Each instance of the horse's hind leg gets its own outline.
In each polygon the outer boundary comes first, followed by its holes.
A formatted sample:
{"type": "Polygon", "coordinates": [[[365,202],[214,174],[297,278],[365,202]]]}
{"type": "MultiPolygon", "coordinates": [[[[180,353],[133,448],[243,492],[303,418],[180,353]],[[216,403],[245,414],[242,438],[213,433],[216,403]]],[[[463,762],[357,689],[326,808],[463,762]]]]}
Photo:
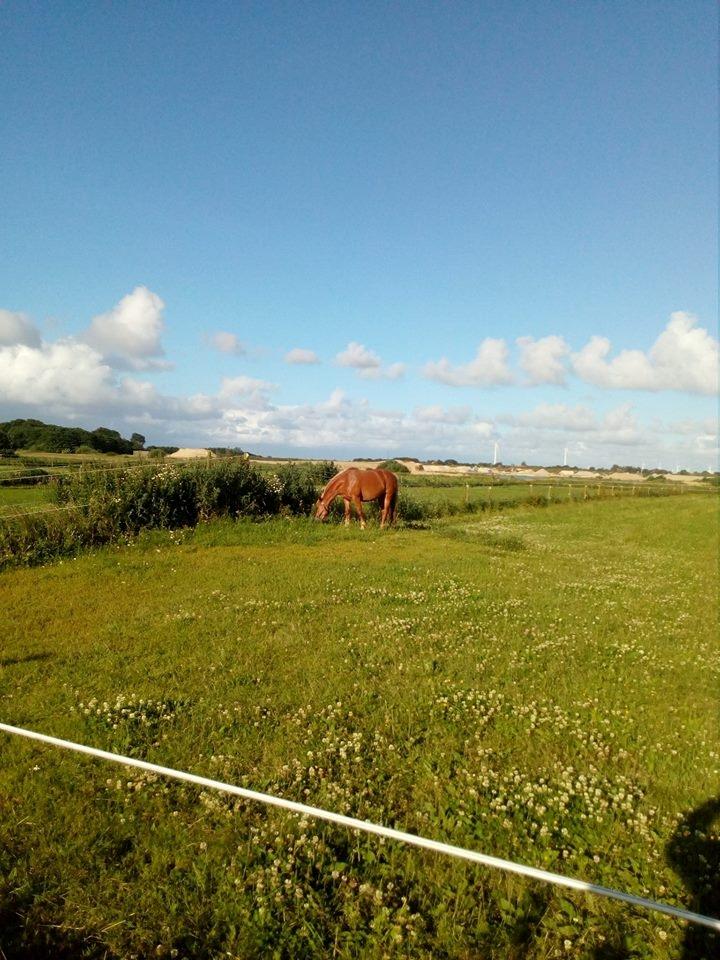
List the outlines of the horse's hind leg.
{"type": "Polygon", "coordinates": [[[358,497],[353,499],[353,503],[354,503],[359,520],[361,529],[365,529],[365,520],[362,508],[362,500],[358,497]]]}
{"type": "Polygon", "coordinates": [[[381,513],[381,521],[380,525],[381,529],[385,526],[386,522],[392,522],[392,515],[393,499],[390,494],[386,494],[384,499],[383,506],[381,513]]]}

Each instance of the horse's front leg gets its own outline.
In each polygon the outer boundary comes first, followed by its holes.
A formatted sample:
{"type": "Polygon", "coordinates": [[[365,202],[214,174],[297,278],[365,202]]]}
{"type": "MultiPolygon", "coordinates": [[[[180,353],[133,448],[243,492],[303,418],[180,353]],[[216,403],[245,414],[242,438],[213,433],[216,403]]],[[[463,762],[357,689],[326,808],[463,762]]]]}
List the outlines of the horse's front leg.
{"type": "Polygon", "coordinates": [[[353,500],[360,523],[361,529],[365,529],[365,520],[362,508],[362,501],[359,496],[353,499],[353,500]]]}
{"type": "Polygon", "coordinates": [[[344,525],[349,527],[351,520],[351,505],[349,499],[344,499],[344,525]]]}

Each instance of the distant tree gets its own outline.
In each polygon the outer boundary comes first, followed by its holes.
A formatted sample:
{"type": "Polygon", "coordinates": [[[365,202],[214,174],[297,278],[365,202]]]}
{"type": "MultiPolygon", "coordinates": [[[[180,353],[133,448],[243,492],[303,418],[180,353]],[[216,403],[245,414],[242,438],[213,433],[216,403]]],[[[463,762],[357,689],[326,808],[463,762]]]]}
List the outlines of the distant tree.
{"type": "Polygon", "coordinates": [[[18,419],[0,424],[0,428],[9,435],[13,449],[41,450],[48,452],[74,452],[82,445],[88,445],[96,451],[115,453],[132,453],[132,441],[124,440],[118,432],[104,428],[100,428],[92,433],[81,427],[66,427],[54,424],[48,424],[32,419],[18,419]]]}
{"type": "Polygon", "coordinates": [[[138,433],[134,432],[130,438],[130,442],[132,446],[133,450],[143,450],[144,448],[146,438],[142,435],[138,433]]]}
{"type": "Polygon", "coordinates": [[[100,427],[90,433],[90,444],[96,449],[105,453],[112,453],[127,454],[132,453],[133,447],[131,442],[122,438],[119,432],[105,427],[100,427]]]}
{"type": "Polygon", "coordinates": [[[4,429],[0,429],[0,456],[14,456],[16,447],[11,437],[4,429]]]}

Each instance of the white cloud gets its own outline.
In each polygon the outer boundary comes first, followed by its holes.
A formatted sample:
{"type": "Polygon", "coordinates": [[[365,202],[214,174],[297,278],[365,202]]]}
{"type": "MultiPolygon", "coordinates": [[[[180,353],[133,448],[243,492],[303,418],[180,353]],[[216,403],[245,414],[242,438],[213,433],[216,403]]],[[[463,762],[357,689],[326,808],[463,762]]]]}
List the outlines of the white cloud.
{"type": "Polygon", "coordinates": [[[220,397],[225,398],[240,396],[248,397],[266,393],[276,389],[276,385],[269,382],[243,375],[230,378],[223,378],[221,382],[219,393],[220,397]]]}
{"type": "Polygon", "coordinates": [[[273,383],[243,375],[222,380],[215,395],[167,396],[147,381],[118,374],[90,345],[68,340],[34,347],[21,344],[0,347],[0,409],[9,416],[38,416],[48,420],[77,420],[90,427],[103,423],[151,434],[151,442],[167,442],[228,445],[272,452],[294,449],[311,453],[384,456],[394,454],[486,461],[491,455],[491,441],[500,438],[503,460],[560,462],[566,445],[585,463],[640,462],[705,466],[717,457],[718,447],[714,418],[641,425],[628,403],[601,414],[581,405],[541,404],[527,413],[493,417],[479,417],[469,405],[454,407],[420,406],[411,411],[375,408],[367,399],[353,399],[336,389],[322,403],[298,405],[273,403],[273,383]]]}
{"type": "Polygon", "coordinates": [[[209,337],[209,342],[214,348],[223,353],[238,356],[245,355],[247,351],[245,346],[234,333],[220,331],[215,333],[209,337]]]}
{"type": "Polygon", "coordinates": [[[418,455],[436,456],[440,453],[478,458],[478,445],[494,434],[494,425],[463,410],[461,415],[435,407],[429,417],[427,408],[420,408],[409,414],[399,410],[373,408],[366,399],[351,399],[342,390],[334,390],[326,400],[316,404],[274,406],[270,404],[263,410],[250,410],[245,407],[226,411],[222,424],[213,431],[218,443],[249,448],[260,445],[287,445],[302,449],[355,449],[354,455],[365,452],[377,455],[417,451],[418,455]]]}
{"type": "Polygon", "coordinates": [[[0,308],[0,346],[24,345],[34,347],[40,347],[40,335],[33,323],[24,313],[13,312],[0,308]]]}
{"type": "Polygon", "coordinates": [[[414,413],[417,420],[429,423],[463,424],[469,422],[473,416],[471,408],[467,406],[444,408],[439,405],[416,407],[414,413]]]}
{"type": "Polygon", "coordinates": [[[465,386],[484,387],[512,383],[514,378],[507,365],[508,349],[506,342],[502,339],[486,338],[479,345],[475,358],[467,364],[454,366],[444,357],[440,361],[427,363],[423,369],[423,377],[453,386],[465,386]]]}
{"type": "Polygon", "coordinates": [[[157,424],[163,424],[168,421],[191,421],[216,419],[222,415],[222,408],[218,399],[204,394],[196,394],[189,397],[174,397],[161,394],[153,384],[127,377],[119,382],[114,401],[114,408],[122,410],[127,417],[142,417],[157,424]]]}
{"type": "Polygon", "coordinates": [[[700,420],[689,418],[677,421],[673,421],[664,424],[660,423],[656,424],[656,428],[663,431],[683,435],[708,434],[717,436],[720,431],[720,420],[717,416],[704,418],[700,420]]]}
{"type": "MultiPolygon", "coordinates": [[[[162,302],[142,287],[91,324],[98,345],[72,338],[44,343],[26,315],[0,310],[0,419],[22,416],[78,421],[90,427],[104,423],[152,434],[151,442],[223,444],[272,452],[293,450],[332,455],[407,455],[487,460],[493,440],[500,438],[503,459],[560,463],[566,445],[587,463],[654,462],[705,466],[718,455],[717,420],[713,417],[680,419],[686,412],[679,408],[674,423],[640,423],[629,403],[602,413],[588,405],[543,403],[530,410],[509,415],[479,416],[470,405],[451,407],[421,405],[412,410],[378,409],[366,398],[353,399],[337,389],[322,402],[311,404],[279,404],[274,401],[275,383],[247,376],[223,378],[214,392],[170,397],[145,380],[123,374],[120,366],[142,365],[155,355],[145,351],[161,350],[160,339],[162,302]]],[[[707,357],[716,355],[717,343],[686,314],[675,314],[650,351],[625,351],[614,359],[584,349],[590,372],[610,387],[642,375],[646,389],[699,389],[708,383],[707,357]]],[[[506,341],[485,339],[471,363],[454,367],[446,360],[427,366],[425,374],[455,385],[481,385],[511,381],[506,341]]],[[[562,337],[518,340],[522,366],[531,382],[554,382],[566,354],[562,337]]],[[[404,364],[383,365],[381,358],[354,341],[339,356],[362,377],[376,379],[402,376],[404,364]]]]}
{"type": "Polygon", "coordinates": [[[355,368],[361,378],[374,380],[381,379],[396,380],[405,375],[405,364],[398,362],[383,367],[381,358],[361,344],[353,341],[347,345],[345,350],[337,354],[335,358],[335,365],[355,368]]]}
{"type": "Polygon", "coordinates": [[[583,431],[595,429],[596,425],[596,416],[589,408],[581,405],[571,406],[563,404],[542,403],[533,410],[516,415],[500,418],[505,422],[515,425],[530,427],[541,430],[556,430],[583,431]]]}
{"type": "Polygon", "coordinates": [[[580,433],[623,443],[637,438],[639,429],[631,403],[623,404],[608,411],[601,416],[586,406],[543,403],[529,411],[514,415],[500,415],[498,421],[520,429],[529,429],[533,432],[580,433]]]}
{"type": "Polygon", "coordinates": [[[379,368],[382,362],[378,356],[364,346],[352,340],[347,346],[345,350],[337,354],[335,359],[335,363],[340,366],[349,367],[365,370],[379,368]]]}
{"type": "Polygon", "coordinates": [[[651,349],[650,353],[660,377],[660,388],[682,390],[710,394],[718,392],[719,343],[703,328],[696,327],[697,318],[689,313],[681,311],[672,312],[668,325],[651,349]]]}
{"type": "Polygon", "coordinates": [[[406,369],[405,364],[397,362],[384,367],[380,366],[376,367],[368,367],[358,371],[360,377],[364,379],[382,379],[395,380],[403,377],[406,369]]]}
{"type": "Polygon", "coordinates": [[[566,379],[566,368],[563,360],[570,352],[570,348],[561,336],[551,335],[537,340],[531,337],[522,337],[515,340],[520,349],[520,366],[526,374],[530,385],[547,384],[564,384],[566,379]]]}
{"type": "Polygon", "coordinates": [[[285,362],[289,364],[318,364],[320,361],[316,353],[312,350],[301,348],[293,348],[284,357],[285,362]]]}
{"type": "Polygon", "coordinates": [[[36,347],[22,344],[0,348],[0,398],[6,403],[29,404],[51,408],[85,407],[110,400],[114,392],[114,375],[109,365],[105,363],[99,353],[88,345],[70,341],[61,341],[36,347]]]}
{"type": "Polygon", "coordinates": [[[131,293],[126,295],[109,311],[93,318],[88,329],[81,338],[105,358],[112,366],[127,367],[137,370],[168,367],[167,362],[154,359],[163,356],[164,352],[160,339],[164,326],[163,314],[164,304],[159,296],[143,286],[138,286],[131,293]]]}
{"type": "Polygon", "coordinates": [[[606,440],[612,442],[627,445],[636,443],[640,437],[640,428],[631,403],[625,403],[607,412],[603,417],[598,429],[600,436],[606,440]]]}
{"type": "Polygon", "coordinates": [[[68,339],[50,343],[43,343],[36,347],[20,344],[0,347],[0,403],[16,415],[18,411],[52,420],[53,417],[74,418],[79,416],[92,417],[95,422],[118,416],[147,417],[156,421],[191,420],[199,416],[220,415],[217,401],[199,396],[188,398],[163,396],[152,383],[128,377],[119,378],[117,373],[96,349],[85,343],[68,339]]]}
{"type": "Polygon", "coordinates": [[[577,353],[572,355],[572,363],[575,373],[585,381],[604,388],[647,390],[652,391],[673,390],[710,395],[718,392],[718,343],[705,329],[696,327],[697,319],[689,313],[679,311],[672,314],[667,325],[647,354],[639,350],[623,350],[615,358],[608,360],[612,345],[607,338],[595,336],[577,353]]]}

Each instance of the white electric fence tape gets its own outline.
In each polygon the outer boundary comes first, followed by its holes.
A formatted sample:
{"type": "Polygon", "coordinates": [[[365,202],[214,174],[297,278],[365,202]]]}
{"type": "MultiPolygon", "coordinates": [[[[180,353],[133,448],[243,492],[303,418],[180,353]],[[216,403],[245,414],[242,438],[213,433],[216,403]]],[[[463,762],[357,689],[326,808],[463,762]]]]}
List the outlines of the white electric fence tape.
{"type": "Polygon", "coordinates": [[[613,899],[707,927],[720,933],[720,920],[702,915],[666,904],[536,868],[469,850],[293,801],[214,780],[200,776],[49,736],[37,732],[0,723],[0,730],[123,765],[137,768],[219,791],[368,833],[399,841],[417,847],[561,886],[613,899]]]}

